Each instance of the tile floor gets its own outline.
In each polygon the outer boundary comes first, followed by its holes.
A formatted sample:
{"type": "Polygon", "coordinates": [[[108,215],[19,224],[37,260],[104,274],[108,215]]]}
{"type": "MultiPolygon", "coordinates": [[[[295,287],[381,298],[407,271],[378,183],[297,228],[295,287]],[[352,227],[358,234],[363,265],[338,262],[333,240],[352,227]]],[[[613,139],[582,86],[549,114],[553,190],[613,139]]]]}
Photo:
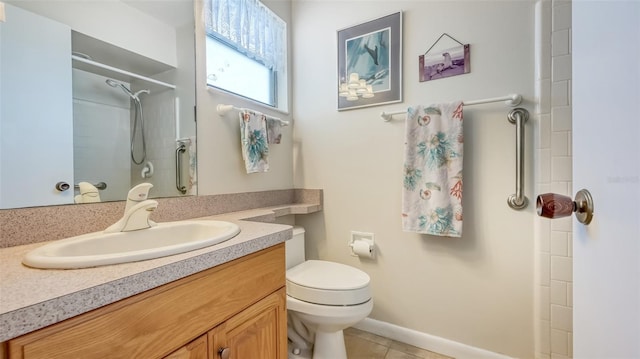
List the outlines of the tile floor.
{"type": "Polygon", "coordinates": [[[370,333],[353,328],[349,328],[344,331],[345,342],[348,359],[453,359],[453,358],[406,344],[370,333]]]}

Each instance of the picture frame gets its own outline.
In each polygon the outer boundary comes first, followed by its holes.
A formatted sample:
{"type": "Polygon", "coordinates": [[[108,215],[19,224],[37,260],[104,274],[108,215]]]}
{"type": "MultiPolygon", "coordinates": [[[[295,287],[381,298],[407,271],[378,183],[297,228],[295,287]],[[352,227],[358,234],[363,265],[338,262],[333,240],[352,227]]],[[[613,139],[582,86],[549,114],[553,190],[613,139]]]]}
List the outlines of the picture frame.
{"type": "Polygon", "coordinates": [[[470,44],[464,44],[459,46],[440,51],[436,53],[428,53],[419,56],[419,81],[422,82],[470,73],[470,44]]]}
{"type": "Polygon", "coordinates": [[[402,101],[402,12],[397,12],[337,31],[338,51],[338,111],[393,103],[402,101]]]}

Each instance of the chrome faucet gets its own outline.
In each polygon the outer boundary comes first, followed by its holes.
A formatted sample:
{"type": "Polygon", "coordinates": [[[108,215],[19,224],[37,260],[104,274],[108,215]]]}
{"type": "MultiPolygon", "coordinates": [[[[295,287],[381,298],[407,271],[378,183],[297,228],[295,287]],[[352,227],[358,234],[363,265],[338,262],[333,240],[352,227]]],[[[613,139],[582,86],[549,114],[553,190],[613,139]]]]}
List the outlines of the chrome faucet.
{"type": "Polygon", "coordinates": [[[149,219],[150,214],[157,208],[158,202],[154,200],[148,200],[148,193],[153,185],[149,183],[142,183],[132,188],[129,192],[127,197],[127,201],[123,217],[114,224],[108,227],[104,232],[107,233],[124,232],[150,228],[157,225],[157,224],[149,219]]]}

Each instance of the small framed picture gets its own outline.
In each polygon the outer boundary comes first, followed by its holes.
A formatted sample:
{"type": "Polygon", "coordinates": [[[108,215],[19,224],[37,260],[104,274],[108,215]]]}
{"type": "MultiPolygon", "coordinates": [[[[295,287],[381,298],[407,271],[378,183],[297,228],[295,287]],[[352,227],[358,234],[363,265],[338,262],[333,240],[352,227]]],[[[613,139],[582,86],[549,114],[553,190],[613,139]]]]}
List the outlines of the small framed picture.
{"type": "Polygon", "coordinates": [[[453,76],[470,73],[470,45],[466,44],[436,53],[429,53],[419,56],[419,81],[423,82],[453,76]]]}
{"type": "Polygon", "coordinates": [[[338,110],[345,110],[390,103],[402,101],[402,68],[402,13],[398,12],[341,30],[337,31],[338,45],[338,110]]]}

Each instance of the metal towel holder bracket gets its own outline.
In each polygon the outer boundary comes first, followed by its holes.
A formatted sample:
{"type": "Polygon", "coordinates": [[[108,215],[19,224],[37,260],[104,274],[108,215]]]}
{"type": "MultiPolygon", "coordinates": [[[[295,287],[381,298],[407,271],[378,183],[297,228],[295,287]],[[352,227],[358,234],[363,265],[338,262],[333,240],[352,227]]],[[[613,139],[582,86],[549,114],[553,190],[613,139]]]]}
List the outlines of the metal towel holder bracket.
{"type": "Polygon", "coordinates": [[[510,123],[515,124],[516,128],[516,193],[509,196],[507,201],[509,206],[514,209],[519,210],[524,208],[528,205],[528,200],[524,194],[524,126],[529,116],[529,112],[523,108],[515,108],[509,112],[508,119],[510,123]]]}

